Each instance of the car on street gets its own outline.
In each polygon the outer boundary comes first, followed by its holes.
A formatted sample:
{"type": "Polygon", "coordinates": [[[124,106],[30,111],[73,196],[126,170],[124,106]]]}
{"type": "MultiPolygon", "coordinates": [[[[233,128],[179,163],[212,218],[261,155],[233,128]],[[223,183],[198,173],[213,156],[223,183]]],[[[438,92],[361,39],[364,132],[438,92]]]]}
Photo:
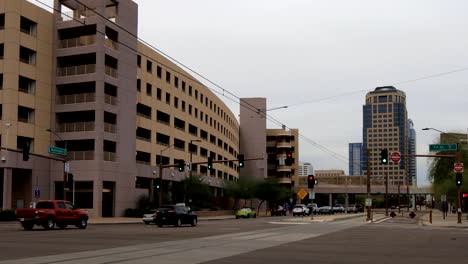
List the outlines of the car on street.
{"type": "Polygon", "coordinates": [[[332,214],[333,212],[332,207],[328,206],[323,206],[318,208],[318,213],[321,214],[332,214]]]}
{"type": "Polygon", "coordinates": [[[357,213],[357,207],[354,205],[349,205],[347,208],[347,212],[350,213],[357,213]]]}
{"type": "Polygon", "coordinates": [[[294,206],[292,212],[293,216],[299,215],[302,216],[309,215],[309,209],[303,204],[298,204],[294,206]]]}
{"type": "Polygon", "coordinates": [[[286,216],[287,213],[285,208],[282,206],[277,206],[273,208],[272,208],[271,212],[271,216],[286,216]]]}
{"type": "Polygon", "coordinates": [[[65,229],[69,225],[73,225],[81,229],[85,229],[88,224],[88,211],[81,209],[77,209],[74,205],[67,201],[63,200],[39,200],[36,204],[34,208],[18,208],[16,211],[16,217],[17,219],[25,230],[32,230],[35,225],[41,226],[45,229],[53,229],[57,226],[61,229],[65,229]]]}
{"type": "Polygon", "coordinates": [[[241,209],[236,211],[236,219],[241,218],[256,218],[256,212],[251,208],[243,208],[241,209]]]}
{"type": "Polygon", "coordinates": [[[318,205],[315,203],[311,204],[308,204],[307,207],[309,210],[309,215],[314,214],[318,214],[318,205]]]}
{"type": "Polygon", "coordinates": [[[149,224],[152,223],[156,224],[157,209],[152,209],[143,215],[142,220],[145,224],[149,224]]]}
{"type": "Polygon", "coordinates": [[[161,207],[157,209],[155,222],[160,228],[164,225],[173,225],[177,227],[184,224],[188,224],[192,226],[196,226],[198,221],[197,214],[190,209],[192,208],[182,205],[166,205],[161,207]]]}
{"type": "Polygon", "coordinates": [[[341,204],[335,204],[332,209],[333,209],[333,213],[344,213],[345,211],[345,209],[343,205],[341,204]]]}

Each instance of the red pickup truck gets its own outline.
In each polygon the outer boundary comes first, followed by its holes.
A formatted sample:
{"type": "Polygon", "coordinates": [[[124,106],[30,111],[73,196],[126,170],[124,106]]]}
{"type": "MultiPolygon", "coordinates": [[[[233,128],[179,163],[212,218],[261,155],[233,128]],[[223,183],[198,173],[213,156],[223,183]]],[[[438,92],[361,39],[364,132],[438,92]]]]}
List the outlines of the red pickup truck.
{"type": "Polygon", "coordinates": [[[37,202],[35,208],[16,209],[16,216],[17,219],[25,230],[32,230],[35,225],[43,226],[46,229],[52,229],[56,226],[62,229],[66,228],[69,225],[74,225],[81,229],[87,228],[88,216],[87,210],[77,209],[69,202],[64,200],[42,200],[37,202]]]}

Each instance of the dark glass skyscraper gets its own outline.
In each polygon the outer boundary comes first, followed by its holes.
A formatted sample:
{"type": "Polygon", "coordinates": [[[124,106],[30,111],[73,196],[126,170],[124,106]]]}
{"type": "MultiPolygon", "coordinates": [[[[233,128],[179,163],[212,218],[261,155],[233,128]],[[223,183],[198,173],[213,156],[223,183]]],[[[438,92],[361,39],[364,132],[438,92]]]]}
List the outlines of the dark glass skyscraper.
{"type": "Polygon", "coordinates": [[[369,168],[373,178],[382,178],[387,174],[389,177],[389,184],[406,184],[406,159],[403,154],[407,154],[408,125],[406,103],[406,94],[403,92],[391,86],[378,87],[373,91],[366,94],[366,103],[363,107],[363,159],[364,175],[369,168]],[[388,149],[389,154],[396,151],[401,153],[401,160],[399,164],[395,164],[390,160],[387,165],[380,164],[379,158],[381,149],[388,149]],[[367,159],[369,159],[370,167],[367,169],[367,159]],[[369,149],[370,155],[366,156],[369,149]]]}
{"type": "Polygon", "coordinates": [[[350,175],[356,176],[363,175],[363,162],[362,164],[363,156],[363,144],[361,143],[349,143],[349,175],[350,175]]]}

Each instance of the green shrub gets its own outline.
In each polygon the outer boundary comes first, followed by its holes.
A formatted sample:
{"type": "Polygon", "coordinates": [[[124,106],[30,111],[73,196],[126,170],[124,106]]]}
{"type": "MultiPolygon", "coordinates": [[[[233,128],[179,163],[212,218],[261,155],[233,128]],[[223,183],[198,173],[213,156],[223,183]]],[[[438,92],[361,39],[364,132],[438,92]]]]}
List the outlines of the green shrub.
{"type": "Polygon", "coordinates": [[[16,215],[14,210],[1,210],[0,208],[0,221],[15,221],[16,219],[16,215]]]}

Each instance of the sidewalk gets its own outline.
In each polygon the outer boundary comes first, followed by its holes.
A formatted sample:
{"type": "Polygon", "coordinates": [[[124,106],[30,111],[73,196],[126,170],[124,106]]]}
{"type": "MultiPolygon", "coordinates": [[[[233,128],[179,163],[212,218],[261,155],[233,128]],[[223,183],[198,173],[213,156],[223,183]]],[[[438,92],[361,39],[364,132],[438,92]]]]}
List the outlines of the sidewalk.
{"type": "Polygon", "coordinates": [[[421,220],[421,224],[424,226],[441,227],[462,228],[468,228],[468,224],[467,215],[466,213],[462,213],[461,224],[457,223],[458,219],[458,217],[456,213],[448,213],[444,221],[442,212],[439,210],[435,209],[433,210],[432,211],[432,223],[429,222],[429,217],[430,219],[429,213],[423,216],[421,220]]]}

